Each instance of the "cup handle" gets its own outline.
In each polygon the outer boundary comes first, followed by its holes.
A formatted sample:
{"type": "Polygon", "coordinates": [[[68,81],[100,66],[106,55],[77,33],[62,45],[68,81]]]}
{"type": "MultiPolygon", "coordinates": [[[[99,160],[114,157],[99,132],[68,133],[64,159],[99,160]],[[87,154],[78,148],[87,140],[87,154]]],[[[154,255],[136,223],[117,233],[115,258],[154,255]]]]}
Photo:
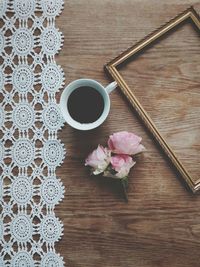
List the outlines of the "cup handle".
{"type": "Polygon", "coordinates": [[[116,81],[115,81],[111,83],[105,87],[105,89],[109,95],[114,89],[116,89],[118,85],[116,81]]]}

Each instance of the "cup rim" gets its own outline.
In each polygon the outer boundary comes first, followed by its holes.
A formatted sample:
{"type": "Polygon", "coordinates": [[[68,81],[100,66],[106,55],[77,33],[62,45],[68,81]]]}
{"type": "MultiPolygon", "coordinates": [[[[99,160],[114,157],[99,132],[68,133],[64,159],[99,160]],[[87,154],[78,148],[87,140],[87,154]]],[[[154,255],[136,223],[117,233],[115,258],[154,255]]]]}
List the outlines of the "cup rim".
{"type": "Polygon", "coordinates": [[[86,79],[82,78],[84,79],[78,79],[73,81],[66,86],[62,93],[60,100],[60,109],[63,117],[68,124],[72,127],[78,130],[83,130],[83,131],[87,130],[91,130],[96,128],[102,124],[106,119],[109,113],[110,109],[110,99],[108,94],[106,90],[100,83],[95,80],[91,79],[86,79]],[[72,118],[68,111],[67,104],[68,99],[72,92],[78,88],[78,87],[86,85],[87,85],[93,88],[99,92],[102,96],[104,100],[104,109],[100,117],[95,121],[91,123],[82,123],[78,122],[72,118]]]}

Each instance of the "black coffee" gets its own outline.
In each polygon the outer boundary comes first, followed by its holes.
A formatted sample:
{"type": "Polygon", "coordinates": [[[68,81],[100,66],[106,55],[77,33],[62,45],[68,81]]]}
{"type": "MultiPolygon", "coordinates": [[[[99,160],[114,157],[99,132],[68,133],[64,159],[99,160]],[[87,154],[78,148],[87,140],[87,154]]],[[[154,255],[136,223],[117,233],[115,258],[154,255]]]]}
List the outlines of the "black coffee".
{"type": "Polygon", "coordinates": [[[102,115],[104,108],[104,101],[102,96],[98,91],[93,88],[89,87],[84,87],[84,86],[78,88],[72,92],[68,99],[67,105],[70,116],[76,121],[80,123],[91,123],[95,121],[102,115]]]}

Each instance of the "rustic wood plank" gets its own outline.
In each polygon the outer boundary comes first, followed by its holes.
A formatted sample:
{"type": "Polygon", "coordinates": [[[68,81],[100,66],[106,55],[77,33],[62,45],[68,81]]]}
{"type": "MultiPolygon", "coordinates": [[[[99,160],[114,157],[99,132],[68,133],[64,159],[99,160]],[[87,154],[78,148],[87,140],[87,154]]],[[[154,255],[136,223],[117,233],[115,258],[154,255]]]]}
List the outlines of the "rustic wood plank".
{"type": "MultiPolygon", "coordinates": [[[[110,115],[106,122],[99,128],[93,131],[85,133],[78,132],[66,125],[59,136],[66,145],[68,154],[64,163],[57,171],[57,175],[61,178],[67,188],[65,199],[56,209],[57,214],[63,220],[65,227],[64,235],[57,249],[64,257],[68,267],[102,267],[155,267],[159,266],[188,267],[199,267],[199,261],[197,257],[200,249],[200,196],[191,194],[189,190],[183,185],[178,175],[173,169],[133,111],[118,88],[111,96],[112,106],[110,115]],[[105,179],[90,177],[88,171],[83,165],[84,159],[90,151],[99,143],[105,144],[107,137],[113,132],[122,130],[134,131],[143,137],[144,143],[148,150],[138,161],[130,176],[129,197],[129,204],[125,203],[117,187],[105,179]]],[[[75,79],[83,77],[95,78],[105,85],[110,81],[103,72],[103,65],[127,48],[192,4],[199,12],[200,8],[198,1],[184,0],[167,1],[147,0],[138,1],[134,0],[75,0],[66,2],[64,12],[57,20],[57,24],[65,34],[65,42],[62,50],[57,58],[57,62],[62,65],[66,74],[66,84],[75,79]]],[[[198,119],[199,109],[199,86],[200,82],[199,73],[199,37],[189,25],[176,31],[171,37],[159,43],[149,51],[123,69],[123,73],[145,107],[159,126],[161,131],[189,165],[195,167],[191,171],[198,174],[198,169],[194,169],[199,161],[197,155],[199,148],[199,123],[198,119]],[[194,141],[195,134],[195,147],[189,144],[194,141]],[[191,106],[190,110],[185,109],[187,104],[191,106]],[[191,48],[189,53],[184,52],[191,48]],[[162,114],[158,111],[163,110],[162,114]]]]}

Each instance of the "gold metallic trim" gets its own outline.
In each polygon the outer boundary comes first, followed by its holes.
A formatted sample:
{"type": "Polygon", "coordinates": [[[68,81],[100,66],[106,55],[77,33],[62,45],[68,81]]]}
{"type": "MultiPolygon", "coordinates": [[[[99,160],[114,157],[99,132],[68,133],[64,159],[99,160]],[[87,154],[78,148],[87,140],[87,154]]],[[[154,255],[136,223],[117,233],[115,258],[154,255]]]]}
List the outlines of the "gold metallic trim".
{"type": "Polygon", "coordinates": [[[166,141],[162,136],[155,125],[134,94],[130,88],[122,77],[117,69],[118,66],[123,63],[127,60],[132,56],[146,47],[150,44],[181,23],[188,19],[195,24],[200,31],[200,18],[196,11],[191,7],[174,18],[146,37],[124,52],[104,66],[106,70],[118,84],[122,91],[138,114],[141,119],[145,125],[150,131],[154,137],[163,149],[165,153],[182,176],[186,182],[193,192],[199,191],[200,187],[200,178],[195,183],[192,179],[190,175],[186,169],[177,157],[166,141]]]}

